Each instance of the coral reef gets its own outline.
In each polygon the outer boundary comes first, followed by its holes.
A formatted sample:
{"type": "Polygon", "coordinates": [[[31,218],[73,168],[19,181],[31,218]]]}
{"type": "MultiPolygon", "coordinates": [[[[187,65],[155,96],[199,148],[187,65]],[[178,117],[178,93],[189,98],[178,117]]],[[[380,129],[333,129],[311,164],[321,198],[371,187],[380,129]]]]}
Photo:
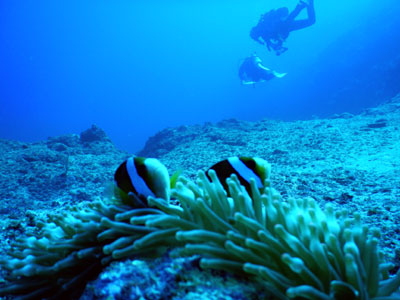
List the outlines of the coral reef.
{"type": "Polygon", "coordinates": [[[80,141],[83,143],[89,143],[97,141],[101,141],[102,142],[107,141],[111,142],[110,141],[105,132],[100,128],[97,125],[93,124],[90,128],[80,133],[80,141]]]}
{"type": "MultiPolygon", "coordinates": [[[[0,139],[0,197],[0,228],[0,254],[4,252],[5,247],[33,225],[32,219],[45,218],[48,213],[53,213],[64,210],[66,206],[73,206],[79,203],[95,201],[98,196],[102,194],[105,186],[112,180],[113,172],[120,162],[129,157],[129,153],[117,149],[108,137],[90,142],[82,142],[78,133],[54,137],[50,137],[46,140],[32,143],[25,143],[0,139]]],[[[87,132],[91,132],[90,128],[87,132]]]]}
{"type": "Polygon", "coordinates": [[[214,172],[210,170],[208,179],[204,172],[199,172],[196,183],[180,177],[170,196],[179,200],[180,205],[173,205],[164,199],[148,197],[150,208],[136,208],[123,204],[113,197],[99,200],[87,207],[72,208],[62,215],[49,216],[47,222],[38,223],[39,232],[18,239],[9,254],[12,258],[2,260],[2,265],[10,271],[9,283],[0,288],[0,295],[23,295],[25,299],[73,297],[80,292],[86,281],[96,275],[102,267],[112,261],[136,255],[160,254],[168,247],[178,247],[180,256],[197,254],[201,256],[200,264],[202,268],[222,269],[241,275],[250,276],[261,283],[277,299],[300,298],[311,299],[400,299],[394,294],[400,286],[400,272],[391,278],[388,271],[394,266],[384,262],[378,248],[379,230],[362,225],[359,214],[350,217],[346,211],[335,211],[328,205],[324,211],[311,199],[282,201],[278,192],[272,188],[269,173],[262,194],[258,190],[254,180],[250,181],[252,198],[233,175],[228,179],[229,197],[214,172]]]}
{"type": "Polygon", "coordinates": [[[115,261],[103,271],[96,280],[89,282],[80,300],[111,300],[143,299],[154,300],[160,299],[181,300],[206,300],[213,299],[236,300],[250,300],[267,299],[267,292],[263,290],[262,286],[242,277],[232,275],[222,271],[200,269],[198,256],[182,257],[172,257],[174,250],[170,250],[164,255],[155,259],[145,258],[128,259],[123,261],[115,261]]]}
{"type": "Polygon", "coordinates": [[[337,210],[345,208],[351,213],[360,212],[364,223],[372,227],[380,227],[382,235],[379,245],[387,260],[394,261],[396,265],[400,265],[400,231],[397,226],[400,222],[400,159],[400,94],[392,100],[370,109],[359,115],[341,115],[334,118],[285,122],[267,119],[255,122],[229,121],[184,127],[185,131],[174,128],[163,130],[164,134],[156,135],[156,139],[149,140],[144,150],[146,156],[153,157],[157,156],[170,170],[182,169],[185,176],[194,180],[198,170],[231,156],[256,156],[264,158],[273,165],[274,175],[271,179],[272,184],[286,200],[288,197],[301,198],[311,197],[322,207],[329,203],[337,210]],[[182,140],[181,144],[176,144],[173,149],[163,149],[164,145],[177,140],[182,140]],[[369,128],[369,124],[379,123],[384,118],[387,127],[369,128]],[[187,139],[188,133],[195,136],[191,140],[187,139]]]}

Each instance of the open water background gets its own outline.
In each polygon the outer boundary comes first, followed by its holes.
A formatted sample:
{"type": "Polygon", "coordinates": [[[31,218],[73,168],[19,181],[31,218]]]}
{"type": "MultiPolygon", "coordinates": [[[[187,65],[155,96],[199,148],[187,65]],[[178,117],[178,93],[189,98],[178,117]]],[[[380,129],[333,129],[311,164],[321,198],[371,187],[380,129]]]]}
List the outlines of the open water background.
{"type": "Polygon", "coordinates": [[[14,1],[0,1],[0,138],[34,141],[56,135],[81,132],[94,123],[103,128],[119,148],[133,152],[141,149],[149,136],[166,127],[236,118],[244,120],[258,120],[264,118],[291,120],[324,117],[343,112],[357,113],[392,97],[400,91],[400,0],[315,0],[317,21],[314,26],[292,33],[287,40],[288,51],[279,58],[249,38],[250,28],[256,24],[260,15],[270,9],[285,6],[292,10],[298,1],[286,0],[194,0],[68,1],[32,0],[14,1]],[[255,51],[263,60],[264,64],[280,72],[289,72],[285,78],[250,87],[241,85],[237,73],[241,60],[255,51]]]}

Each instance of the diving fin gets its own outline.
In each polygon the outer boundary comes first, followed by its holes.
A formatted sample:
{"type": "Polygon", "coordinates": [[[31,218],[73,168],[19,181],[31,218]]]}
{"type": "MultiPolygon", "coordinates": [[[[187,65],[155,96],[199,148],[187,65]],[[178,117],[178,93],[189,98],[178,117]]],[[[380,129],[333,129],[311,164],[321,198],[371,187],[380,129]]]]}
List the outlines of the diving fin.
{"type": "Polygon", "coordinates": [[[273,75],[277,78],[282,78],[288,74],[286,73],[279,73],[275,71],[273,71],[273,75]]]}

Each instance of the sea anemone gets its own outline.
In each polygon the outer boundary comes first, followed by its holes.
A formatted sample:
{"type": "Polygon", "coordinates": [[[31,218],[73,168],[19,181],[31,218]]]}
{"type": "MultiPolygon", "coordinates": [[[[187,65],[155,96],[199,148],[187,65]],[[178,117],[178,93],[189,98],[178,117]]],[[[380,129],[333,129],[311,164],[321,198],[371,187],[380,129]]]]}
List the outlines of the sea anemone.
{"type": "Polygon", "coordinates": [[[85,283],[111,261],[151,252],[160,253],[168,247],[178,247],[180,255],[201,255],[200,264],[202,268],[220,269],[253,278],[261,283],[276,299],[287,299],[299,297],[305,299],[371,299],[378,300],[400,299],[394,294],[400,287],[400,272],[390,278],[389,271],[394,265],[384,262],[378,247],[380,232],[361,223],[360,215],[355,213],[351,218],[346,210],[336,211],[329,204],[323,211],[313,199],[292,199],[282,201],[280,194],[270,186],[270,170],[268,167],[263,192],[259,190],[254,180],[250,180],[250,194],[240,183],[236,175],[232,174],[226,181],[229,193],[224,188],[213,170],[208,171],[208,176],[200,170],[196,184],[180,176],[170,198],[179,200],[179,205],[173,205],[167,199],[148,197],[149,208],[137,208],[124,204],[114,197],[98,201],[85,208],[71,209],[60,216],[49,216],[48,221],[38,223],[39,232],[34,235],[21,238],[14,244],[8,258],[1,261],[4,267],[10,271],[9,282],[0,289],[0,295],[24,295],[25,299],[56,298],[60,295],[77,294],[84,288],[85,283]]]}

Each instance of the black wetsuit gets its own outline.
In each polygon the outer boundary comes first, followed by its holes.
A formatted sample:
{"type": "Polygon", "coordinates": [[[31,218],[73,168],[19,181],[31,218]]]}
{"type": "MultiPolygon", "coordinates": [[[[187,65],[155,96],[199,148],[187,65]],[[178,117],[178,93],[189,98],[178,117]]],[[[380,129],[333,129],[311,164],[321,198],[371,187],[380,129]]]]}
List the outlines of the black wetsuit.
{"type": "Polygon", "coordinates": [[[271,70],[269,71],[260,67],[259,65],[260,63],[261,62],[257,61],[257,56],[250,56],[252,57],[247,57],[243,62],[239,69],[239,77],[242,81],[253,82],[267,81],[275,77],[272,71],[271,70]]]}
{"type": "Polygon", "coordinates": [[[272,48],[278,56],[279,55],[287,50],[287,48],[283,47],[283,43],[292,31],[298,30],[313,25],[315,22],[315,13],[313,0],[310,0],[309,5],[299,3],[291,13],[286,15],[280,15],[280,13],[287,11],[287,8],[282,8],[277,10],[273,10],[263,15],[257,25],[253,27],[250,36],[256,41],[267,46],[267,47],[270,52],[272,48]],[[307,10],[308,19],[296,20],[295,19],[305,7],[307,10]]]}

